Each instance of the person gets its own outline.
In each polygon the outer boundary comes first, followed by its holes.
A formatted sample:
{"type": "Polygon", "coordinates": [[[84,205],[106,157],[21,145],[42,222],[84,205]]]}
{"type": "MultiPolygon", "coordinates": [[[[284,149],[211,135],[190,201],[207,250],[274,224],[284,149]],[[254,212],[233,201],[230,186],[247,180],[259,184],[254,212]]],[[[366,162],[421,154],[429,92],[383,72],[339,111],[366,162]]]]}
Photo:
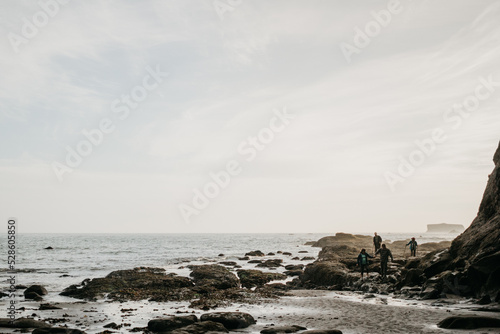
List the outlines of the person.
{"type": "Polygon", "coordinates": [[[416,239],[415,241],[415,237],[412,237],[410,241],[406,246],[408,246],[409,245],[411,256],[415,257],[416,256],[416,252],[418,245],[416,239]]]}
{"type": "Polygon", "coordinates": [[[363,275],[365,270],[366,272],[368,277],[369,277],[368,264],[368,258],[373,258],[373,256],[372,256],[367,253],[366,254],[366,249],[362,249],[357,259],[357,264],[360,268],[361,272],[361,279],[363,279],[363,275]]]}
{"type": "Polygon", "coordinates": [[[373,240],[375,251],[376,253],[380,248],[380,246],[382,242],[382,239],[375,231],[374,235],[373,240]]]}
{"type": "Polygon", "coordinates": [[[379,248],[375,254],[375,255],[380,254],[381,273],[382,277],[382,278],[386,278],[387,274],[387,266],[389,257],[390,257],[392,262],[393,260],[393,256],[390,250],[386,248],[386,244],[382,244],[380,250],[379,248]]]}

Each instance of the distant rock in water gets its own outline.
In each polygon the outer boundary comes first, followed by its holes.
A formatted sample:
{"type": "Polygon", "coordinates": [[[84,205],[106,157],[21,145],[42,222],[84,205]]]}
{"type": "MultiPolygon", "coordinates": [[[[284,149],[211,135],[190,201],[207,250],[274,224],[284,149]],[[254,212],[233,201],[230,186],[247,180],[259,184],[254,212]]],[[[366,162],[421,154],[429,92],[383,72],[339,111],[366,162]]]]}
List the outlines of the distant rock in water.
{"type": "Polygon", "coordinates": [[[428,224],[426,233],[462,233],[465,229],[463,225],[459,224],[449,224],[444,223],[440,224],[428,224]]]}

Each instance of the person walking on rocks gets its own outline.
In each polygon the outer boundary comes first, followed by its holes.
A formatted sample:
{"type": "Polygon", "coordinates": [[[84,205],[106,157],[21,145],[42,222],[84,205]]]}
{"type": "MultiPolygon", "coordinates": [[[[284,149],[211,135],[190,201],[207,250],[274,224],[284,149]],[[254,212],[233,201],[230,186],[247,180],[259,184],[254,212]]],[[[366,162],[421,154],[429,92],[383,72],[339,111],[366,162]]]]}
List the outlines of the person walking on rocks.
{"type": "Polygon", "coordinates": [[[415,257],[416,255],[416,251],[418,247],[417,240],[416,242],[415,237],[412,237],[412,238],[408,244],[405,246],[408,246],[409,245],[411,256],[415,257]]]}
{"type": "Polygon", "coordinates": [[[376,253],[380,248],[382,242],[382,238],[376,232],[374,233],[373,242],[375,250],[376,253]]]}
{"type": "Polygon", "coordinates": [[[385,244],[382,244],[380,249],[376,251],[375,255],[380,254],[380,258],[381,272],[382,278],[386,278],[387,274],[387,267],[389,256],[391,259],[391,263],[393,260],[393,256],[391,252],[386,246],[385,244]]]}
{"type": "Polygon", "coordinates": [[[369,263],[368,258],[373,258],[373,256],[372,256],[367,253],[366,254],[366,249],[362,249],[357,259],[357,264],[360,268],[361,274],[361,279],[363,279],[363,275],[365,270],[367,274],[367,277],[369,277],[368,265],[369,263]]]}

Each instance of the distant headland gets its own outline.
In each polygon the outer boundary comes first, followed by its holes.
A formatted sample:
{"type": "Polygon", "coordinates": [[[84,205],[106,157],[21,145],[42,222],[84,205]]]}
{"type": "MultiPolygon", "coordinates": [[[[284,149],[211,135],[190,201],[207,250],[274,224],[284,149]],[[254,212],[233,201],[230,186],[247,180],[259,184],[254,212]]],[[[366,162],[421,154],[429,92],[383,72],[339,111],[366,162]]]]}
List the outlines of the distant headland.
{"type": "Polygon", "coordinates": [[[428,224],[426,233],[462,233],[465,229],[463,225],[459,224],[452,224],[443,223],[439,224],[428,224]]]}

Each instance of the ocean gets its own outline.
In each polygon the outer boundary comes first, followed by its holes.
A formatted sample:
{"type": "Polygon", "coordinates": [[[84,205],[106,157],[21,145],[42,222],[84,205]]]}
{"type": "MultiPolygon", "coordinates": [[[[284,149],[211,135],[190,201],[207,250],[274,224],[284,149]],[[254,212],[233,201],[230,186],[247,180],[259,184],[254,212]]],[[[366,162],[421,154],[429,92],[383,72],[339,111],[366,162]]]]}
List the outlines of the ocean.
{"type": "MultiPolygon", "coordinates": [[[[199,264],[223,261],[235,261],[244,268],[253,268],[244,261],[239,261],[238,257],[243,257],[246,252],[260,250],[265,253],[274,252],[277,258],[282,258],[291,263],[290,257],[277,254],[278,251],[289,252],[301,258],[305,256],[316,257],[320,249],[304,245],[309,241],[315,241],[330,234],[18,234],[16,245],[16,283],[24,285],[39,284],[44,285],[51,292],[58,293],[71,284],[76,284],[87,278],[102,277],[115,270],[130,269],[141,266],[165,268],[169,272],[174,272],[180,275],[189,275],[189,270],[184,267],[187,263],[199,264]],[[49,250],[45,247],[54,248],[49,250]]],[[[456,235],[440,234],[382,234],[385,240],[401,240],[416,236],[420,244],[427,242],[436,242],[453,239],[456,235]]],[[[5,254],[0,269],[1,292],[8,288],[7,245],[7,235],[2,234],[0,244],[0,253],[5,254]]],[[[296,260],[297,263],[307,263],[313,260],[296,260]]]]}

